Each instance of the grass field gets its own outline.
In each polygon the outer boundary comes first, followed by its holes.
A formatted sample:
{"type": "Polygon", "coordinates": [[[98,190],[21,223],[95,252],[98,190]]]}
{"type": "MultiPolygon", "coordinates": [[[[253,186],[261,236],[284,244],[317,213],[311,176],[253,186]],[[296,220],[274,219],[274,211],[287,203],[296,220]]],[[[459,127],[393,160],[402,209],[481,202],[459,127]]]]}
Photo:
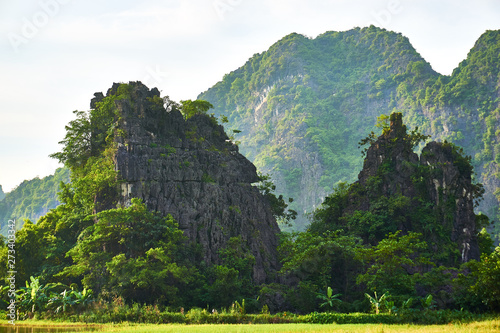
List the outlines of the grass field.
{"type": "MultiPolygon", "coordinates": [[[[197,332],[204,333],[228,332],[255,333],[265,332],[276,333],[287,333],[298,332],[321,333],[332,332],[336,333],[359,332],[367,333],[410,332],[425,333],[423,332],[436,333],[440,332],[453,333],[478,332],[476,333],[500,332],[500,319],[466,324],[432,325],[427,326],[411,325],[393,325],[371,324],[348,324],[344,325],[332,324],[323,325],[321,324],[270,324],[248,325],[194,325],[172,324],[157,325],[145,324],[107,324],[94,326],[94,332],[125,332],[144,333],[148,332],[171,333],[197,332]]],[[[54,328],[65,324],[45,321],[39,322],[19,322],[15,325],[19,327],[27,325],[41,327],[54,328]]],[[[71,326],[85,326],[85,324],[68,324],[71,326]]],[[[7,324],[1,321],[2,326],[7,324]]]]}
{"type": "Polygon", "coordinates": [[[189,332],[212,333],[221,332],[262,333],[266,332],[275,333],[302,332],[317,333],[336,332],[340,333],[355,332],[373,333],[390,332],[439,332],[454,333],[477,332],[500,332],[500,321],[490,321],[486,322],[458,325],[447,325],[425,326],[403,325],[360,324],[339,325],[333,324],[326,325],[318,324],[273,324],[251,325],[191,325],[187,326],[183,325],[145,325],[114,327],[115,328],[107,327],[105,332],[138,332],[142,333],[151,332],[160,332],[164,333],[171,332],[189,332]]]}

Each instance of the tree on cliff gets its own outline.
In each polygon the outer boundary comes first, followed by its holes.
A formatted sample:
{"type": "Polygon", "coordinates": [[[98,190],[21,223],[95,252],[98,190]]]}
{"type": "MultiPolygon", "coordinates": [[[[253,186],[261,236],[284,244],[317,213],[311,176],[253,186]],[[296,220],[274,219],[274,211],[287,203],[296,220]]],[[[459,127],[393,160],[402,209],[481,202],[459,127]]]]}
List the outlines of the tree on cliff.
{"type": "Polygon", "coordinates": [[[186,120],[197,114],[206,114],[206,113],[209,109],[214,108],[212,104],[204,100],[194,100],[196,101],[188,100],[184,100],[180,102],[182,104],[180,108],[181,113],[183,114],[186,120]]]}

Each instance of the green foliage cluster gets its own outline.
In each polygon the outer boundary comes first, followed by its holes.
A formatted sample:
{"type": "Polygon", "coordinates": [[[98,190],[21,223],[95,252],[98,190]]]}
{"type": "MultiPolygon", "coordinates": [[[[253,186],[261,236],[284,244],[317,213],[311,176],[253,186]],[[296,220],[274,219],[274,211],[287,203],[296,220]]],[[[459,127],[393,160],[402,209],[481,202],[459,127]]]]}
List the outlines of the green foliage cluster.
{"type": "Polygon", "coordinates": [[[87,308],[93,301],[93,293],[91,289],[84,289],[79,292],[74,284],[70,288],[59,283],[50,283],[42,286],[38,278],[30,277],[30,282],[26,281],[26,286],[17,290],[16,297],[20,309],[26,317],[31,318],[36,314],[45,311],[57,314],[70,312],[75,313],[82,311],[87,308]]]}
{"type": "Polygon", "coordinates": [[[66,254],[73,259],[73,264],[67,267],[57,275],[66,276],[83,276],[82,283],[100,294],[107,293],[114,295],[120,295],[134,301],[151,303],[165,299],[171,302],[175,302],[179,292],[179,286],[189,283],[190,272],[188,267],[181,264],[176,251],[184,236],[171,217],[165,218],[151,212],[137,199],[132,199],[131,207],[105,210],[92,217],[96,222],[81,232],[77,244],[66,254]]]}
{"type": "Polygon", "coordinates": [[[301,281],[290,289],[284,289],[278,285],[261,288],[261,299],[266,299],[266,296],[278,293],[285,299],[288,305],[303,313],[323,310],[322,304],[328,299],[337,299],[331,302],[334,310],[341,312],[368,312],[371,307],[374,312],[411,316],[415,322],[423,310],[432,317],[435,310],[466,310],[479,313],[499,311],[500,280],[499,247],[493,253],[483,254],[480,261],[473,261],[457,266],[438,266],[433,263],[434,258],[421,234],[411,233],[404,235],[400,233],[390,234],[375,246],[363,245],[361,239],[339,233],[326,233],[320,236],[309,231],[285,237],[281,249],[284,264],[282,272],[301,281]],[[316,298],[310,296],[328,288],[331,292],[316,298]]]}
{"type": "Polygon", "coordinates": [[[480,307],[495,311],[496,312],[500,311],[500,247],[497,247],[491,254],[482,254],[480,262],[472,261],[466,264],[466,267],[470,270],[470,274],[461,274],[458,279],[465,290],[463,301],[467,303],[469,306],[473,304],[480,307]]]}
{"type": "Polygon", "coordinates": [[[331,300],[336,297],[334,309],[344,312],[369,311],[370,305],[364,297],[366,289],[372,292],[389,295],[393,304],[389,309],[395,306],[403,307],[405,301],[411,297],[418,298],[416,287],[421,278],[420,271],[429,264],[428,258],[422,253],[426,243],[421,240],[418,234],[402,235],[398,233],[390,235],[374,247],[363,245],[360,238],[338,232],[328,232],[321,235],[309,231],[290,235],[282,242],[280,250],[283,256],[284,267],[281,272],[299,278],[301,282],[287,294],[290,303],[295,305],[304,313],[318,311],[322,308],[319,301],[331,300]],[[308,290],[305,294],[316,292],[320,290],[327,290],[327,294],[314,299],[307,299],[301,293],[304,288],[308,290]],[[293,298],[298,298],[294,303],[293,298]],[[333,293],[337,293],[334,298],[333,293]]]}
{"type": "Polygon", "coordinates": [[[183,100],[185,101],[181,101],[180,111],[184,116],[186,120],[192,117],[197,114],[206,114],[206,113],[209,109],[214,108],[212,104],[206,101],[202,100],[194,100],[196,101],[188,100],[183,100]]]}
{"type": "Polygon", "coordinates": [[[426,264],[431,265],[431,261],[418,252],[425,250],[427,246],[426,242],[421,240],[421,235],[410,232],[407,236],[398,237],[399,231],[394,234],[389,234],[388,237],[380,241],[377,246],[368,248],[361,249],[357,254],[357,259],[364,261],[370,265],[365,273],[357,276],[357,283],[365,283],[368,289],[376,291],[383,291],[393,295],[397,295],[404,300],[414,295],[419,274],[408,274],[408,272],[415,271],[426,264]]]}
{"type": "Polygon", "coordinates": [[[439,325],[454,323],[465,323],[488,319],[487,316],[466,311],[452,310],[438,310],[436,311],[409,311],[395,315],[387,313],[378,314],[352,313],[349,314],[325,312],[321,313],[316,312],[298,317],[301,322],[328,324],[332,323],[343,324],[366,324],[370,323],[379,324],[402,324],[439,325]]]}

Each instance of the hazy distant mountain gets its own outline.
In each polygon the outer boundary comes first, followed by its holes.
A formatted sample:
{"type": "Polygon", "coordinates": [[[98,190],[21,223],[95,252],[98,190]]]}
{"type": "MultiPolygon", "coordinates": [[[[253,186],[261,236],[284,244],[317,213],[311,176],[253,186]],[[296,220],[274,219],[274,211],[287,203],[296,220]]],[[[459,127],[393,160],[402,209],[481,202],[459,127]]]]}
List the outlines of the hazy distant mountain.
{"type": "Polygon", "coordinates": [[[56,207],[59,203],[57,195],[60,182],[69,182],[69,170],[65,168],[58,168],[54,175],[41,178],[36,178],[24,181],[14,189],[6,194],[4,199],[0,201],[0,220],[1,234],[7,235],[7,230],[8,220],[16,220],[16,225],[19,229],[23,224],[25,219],[29,219],[35,223],[39,217],[44,215],[51,209],[56,207]]]}

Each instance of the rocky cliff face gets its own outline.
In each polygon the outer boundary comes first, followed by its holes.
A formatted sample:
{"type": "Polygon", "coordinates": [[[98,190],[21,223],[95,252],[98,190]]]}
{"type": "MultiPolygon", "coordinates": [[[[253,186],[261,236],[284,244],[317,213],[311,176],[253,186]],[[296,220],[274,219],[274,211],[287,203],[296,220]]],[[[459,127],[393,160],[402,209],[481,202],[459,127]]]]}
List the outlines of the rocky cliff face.
{"type": "MultiPolygon", "coordinates": [[[[121,203],[127,205],[133,197],[141,198],[149,208],[174,217],[190,241],[201,245],[205,261],[209,264],[220,263],[218,251],[224,248],[231,237],[241,236],[243,247],[255,257],[253,276],[257,283],[266,282],[278,267],[276,251],[278,227],[268,203],[252,184],[259,181],[254,165],[238,152],[238,147],[231,142],[221,126],[212,117],[200,114],[185,120],[177,109],[166,111],[157,88],[150,90],[140,82],[130,82],[130,98],[116,101],[119,122],[117,130],[123,133],[117,136],[116,168],[123,180],[121,184],[121,203]]],[[[115,83],[106,95],[116,94],[119,85],[115,83]]],[[[105,96],[96,92],[93,105],[105,96]]]]}
{"type": "Polygon", "coordinates": [[[404,139],[407,134],[406,126],[402,124],[402,119],[399,114],[393,114],[391,119],[390,128],[386,134],[382,135],[371,145],[367,151],[362,170],[358,176],[360,185],[366,186],[370,178],[378,175],[382,177],[382,181],[381,190],[383,194],[388,195],[399,193],[408,197],[413,197],[415,194],[413,183],[410,177],[419,161],[418,155],[414,153],[412,145],[404,139]],[[381,172],[384,167],[390,172],[381,172]]]}
{"type": "Polygon", "coordinates": [[[479,252],[475,223],[474,200],[480,192],[479,187],[471,182],[472,168],[468,159],[462,155],[460,149],[449,143],[430,142],[424,147],[420,156],[413,152],[412,136],[408,134],[400,113],[392,113],[390,128],[373,143],[367,151],[363,169],[359,174],[358,184],[362,190],[357,192],[362,198],[352,196],[350,207],[346,210],[352,212],[358,210],[366,211],[372,208],[374,197],[402,196],[409,199],[404,216],[397,228],[406,231],[428,231],[428,237],[437,243],[445,241],[438,237],[449,238],[457,246],[460,253],[460,260],[464,262],[474,259],[479,259],[479,252]],[[433,219],[425,219],[426,207],[428,207],[433,219]],[[418,213],[412,215],[412,210],[418,213]],[[425,225],[434,223],[438,225],[425,225]],[[442,235],[438,236],[439,231],[442,235]]]}
{"type": "Polygon", "coordinates": [[[442,216],[442,223],[445,228],[447,224],[447,219],[451,221],[451,241],[455,242],[459,247],[462,263],[474,259],[479,260],[480,253],[477,241],[477,231],[475,225],[476,217],[474,213],[474,200],[476,188],[472,183],[472,169],[462,155],[457,154],[452,145],[444,143],[430,142],[423,148],[420,160],[420,165],[431,168],[433,176],[426,179],[427,191],[430,199],[435,205],[436,212],[442,216]],[[445,209],[449,210],[448,217],[445,209]]]}

